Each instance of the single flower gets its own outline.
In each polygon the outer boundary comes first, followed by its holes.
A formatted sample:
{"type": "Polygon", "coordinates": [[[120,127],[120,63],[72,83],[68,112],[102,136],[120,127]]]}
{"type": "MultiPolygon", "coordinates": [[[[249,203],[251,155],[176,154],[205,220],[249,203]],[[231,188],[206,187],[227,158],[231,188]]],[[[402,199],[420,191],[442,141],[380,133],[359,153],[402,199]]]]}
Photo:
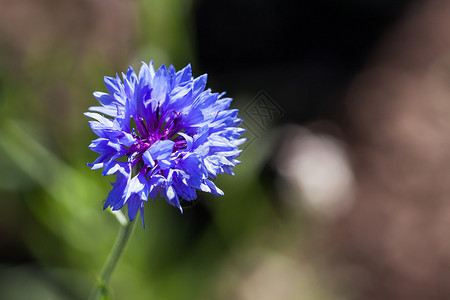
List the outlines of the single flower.
{"type": "Polygon", "coordinates": [[[121,78],[105,77],[105,84],[109,93],[95,92],[94,95],[102,106],[91,107],[85,115],[96,120],[88,123],[98,138],[92,141],[89,148],[100,155],[90,166],[94,169],[103,168],[103,176],[116,175],[116,180],[105,202],[104,209],[120,210],[126,203],[130,221],[134,220],[139,209],[143,223],[143,203],[160,195],[170,204],[179,208],[182,213],[180,198],[189,201],[196,199],[198,190],[218,195],[224,194],[211,180],[218,174],[225,173],[234,175],[232,168],[240,162],[236,159],[240,154],[238,147],[245,139],[238,139],[245,130],[236,126],[242,122],[237,116],[238,109],[229,109],[232,98],[221,98],[225,94],[212,93],[210,89],[205,89],[207,78],[206,74],[196,78],[192,76],[190,64],[177,73],[172,65],[168,70],[163,64],[155,73],[152,61],[149,65],[143,64],[138,75],[130,68],[121,78]]]}

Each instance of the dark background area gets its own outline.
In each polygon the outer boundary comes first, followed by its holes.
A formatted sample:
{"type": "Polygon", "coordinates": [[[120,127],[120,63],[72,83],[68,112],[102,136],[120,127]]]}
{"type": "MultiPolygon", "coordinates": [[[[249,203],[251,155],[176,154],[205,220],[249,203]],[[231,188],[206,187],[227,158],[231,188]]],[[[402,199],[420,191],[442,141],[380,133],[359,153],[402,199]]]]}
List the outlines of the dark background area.
{"type": "Polygon", "coordinates": [[[297,122],[304,123],[323,118],[336,118],[342,112],[343,94],[350,81],[365,65],[382,37],[401,17],[414,1],[407,0],[393,1],[359,1],[355,0],[333,1],[329,0],[309,1],[265,1],[199,1],[194,5],[195,13],[195,42],[200,69],[208,73],[221,84],[220,88],[246,93],[255,96],[259,90],[263,89],[286,110],[282,122],[297,122]]]}

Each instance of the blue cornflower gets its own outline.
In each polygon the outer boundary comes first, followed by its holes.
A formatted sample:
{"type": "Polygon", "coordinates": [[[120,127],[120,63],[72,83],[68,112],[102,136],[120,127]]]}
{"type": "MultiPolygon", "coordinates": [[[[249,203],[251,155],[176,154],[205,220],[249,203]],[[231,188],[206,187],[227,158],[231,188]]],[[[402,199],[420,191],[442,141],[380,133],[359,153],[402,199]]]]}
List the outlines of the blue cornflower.
{"type": "Polygon", "coordinates": [[[180,198],[190,201],[197,197],[196,191],[199,190],[217,195],[223,195],[222,191],[210,180],[215,178],[217,174],[226,173],[234,175],[232,168],[240,162],[236,159],[242,151],[237,148],[246,139],[238,139],[245,130],[236,126],[242,122],[237,116],[238,109],[228,109],[232,99],[221,97],[225,94],[212,93],[210,89],[205,90],[207,78],[206,74],[196,78],[192,76],[190,64],[177,73],[172,65],[168,70],[163,64],[155,73],[152,61],[149,65],[143,64],[138,75],[130,68],[121,78],[105,77],[105,84],[109,93],[95,92],[94,95],[102,105],[88,108],[91,112],[84,114],[96,120],[88,123],[98,138],[92,141],[89,148],[100,155],[90,166],[94,169],[103,168],[103,176],[116,175],[116,180],[105,202],[104,209],[110,207],[117,211],[127,204],[129,219],[133,221],[139,209],[143,221],[143,207],[148,198],[155,199],[159,193],[170,204],[179,208],[182,213],[180,198]]]}

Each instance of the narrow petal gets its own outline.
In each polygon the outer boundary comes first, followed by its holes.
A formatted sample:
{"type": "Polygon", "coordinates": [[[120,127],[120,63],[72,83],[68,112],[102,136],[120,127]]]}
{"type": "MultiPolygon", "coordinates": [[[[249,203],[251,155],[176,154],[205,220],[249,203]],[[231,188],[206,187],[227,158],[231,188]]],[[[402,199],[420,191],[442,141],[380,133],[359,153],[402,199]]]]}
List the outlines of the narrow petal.
{"type": "Polygon", "coordinates": [[[136,195],[132,195],[128,201],[127,202],[128,215],[131,222],[132,221],[135,219],[138,210],[141,206],[141,202],[140,198],[136,195]]]}
{"type": "Polygon", "coordinates": [[[206,86],[207,80],[207,74],[203,74],[194,80],[193,85],[194,83],[193,90],[193,97],[196,98],[202,92],[203,92],[206,86]]]}
{"type": "Polygon", "coordinates": [[[124,191],[126,187],[127,183],[127,177],[118,175],[116,181],[113,185],[113,189],[109,193],[104,205],[103,209],[106,209],[109,205],[113,210],[117,210],[119,209],[123,206],[122,199],[124,196],[124,191]]]}
{"type": "Polygon", "coordinates": [[[163,104],[165,100],[168,88],[169,88],[169,82],[170,78],[166,68],[163,64],[157,71],[153,80],[153,87],[152,98],[157,100],[160,104],[163,104]]]}

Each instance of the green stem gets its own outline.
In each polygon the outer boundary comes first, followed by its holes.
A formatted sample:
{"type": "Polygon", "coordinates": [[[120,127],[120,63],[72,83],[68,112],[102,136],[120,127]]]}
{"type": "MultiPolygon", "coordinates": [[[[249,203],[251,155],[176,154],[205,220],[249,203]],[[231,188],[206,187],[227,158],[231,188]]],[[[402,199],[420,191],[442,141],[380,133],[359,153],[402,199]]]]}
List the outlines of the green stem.
{"type": "Polygon", "coordinates": [[[121,211],[112,212],[116,217],[120,224],[120,230],[117,238],[110,254],[107,260],[104,265],[100,275],[97,280],[96,284],[92,290],[88,300],[107,299],[108,290],[107,289],[107,284],[110,277],[113,271],[125,248],[131,234],[133,230],[135,222],[128,221],[121,211]]]}

